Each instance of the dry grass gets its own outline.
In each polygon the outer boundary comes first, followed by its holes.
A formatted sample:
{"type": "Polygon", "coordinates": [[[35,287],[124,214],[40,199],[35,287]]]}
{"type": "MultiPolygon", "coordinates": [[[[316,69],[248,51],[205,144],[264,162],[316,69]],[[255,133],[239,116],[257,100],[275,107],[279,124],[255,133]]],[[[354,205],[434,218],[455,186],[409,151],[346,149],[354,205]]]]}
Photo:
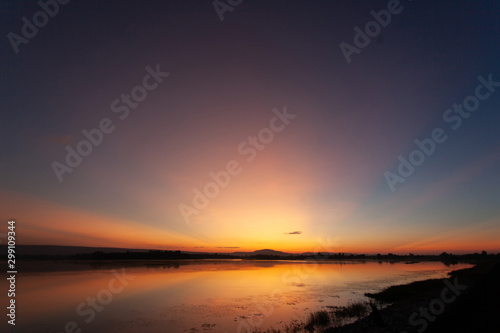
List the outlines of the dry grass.
{"type": "Polygon", "coordinates": [[[310,313],[306,323],[300,322],[293,322],[284,326],[283,328],[277,329],[271,328],[264,331],[259,329],[255,330],[255,333],[300,333],[323,332],[327,327],[334,326],[341,326],[356,319],[362,318],[369,314],[370,310],[369,304],[365,302],[352,302],[345,306],[335,307],[329,307],[329,311],[323,310],[311,313],[310,313]]]}

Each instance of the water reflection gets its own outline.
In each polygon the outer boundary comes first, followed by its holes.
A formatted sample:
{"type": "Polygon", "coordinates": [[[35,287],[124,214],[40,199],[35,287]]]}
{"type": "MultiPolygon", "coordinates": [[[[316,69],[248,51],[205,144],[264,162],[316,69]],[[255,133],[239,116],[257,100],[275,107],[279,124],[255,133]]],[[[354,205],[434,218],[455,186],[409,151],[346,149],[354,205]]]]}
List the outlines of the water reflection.
{"type": "Polygon", "coordinates": [[[58,269],[51,267],[52,272],[41,272],[35,265],[18,276],[16,300],[18,310],[16,330],[25,331],[64,332],[66,325],[87,332],[194,332],[199,331],[236,332],[238,327],[258,326],[259,328],[280,327],[283,323],[294,319],[303,320],[308,313],[329,306],[346,305],[349,301],[365,299],[364,292],[374,292],[391,285],[432,278],[445,277],[448,271],[471,266],[463,264],[448,267],[438,262],[405,263],[401,262],[391,263],[370,261],[308,262],[287,261],[193,260],[178,262],[146,262],[66,263],[58,269]]]}

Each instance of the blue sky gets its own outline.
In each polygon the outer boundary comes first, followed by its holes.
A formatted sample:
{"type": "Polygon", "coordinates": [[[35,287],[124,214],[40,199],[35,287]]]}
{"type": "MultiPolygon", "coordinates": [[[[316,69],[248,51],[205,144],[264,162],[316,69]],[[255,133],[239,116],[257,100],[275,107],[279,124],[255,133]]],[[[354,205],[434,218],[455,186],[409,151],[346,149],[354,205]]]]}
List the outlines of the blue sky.
{"type": "Polygon", "coordinates": [[[492,92],[456,131],[442,118],[446,111],[475,93],[479,75],[500,82],[498,35],[500,30],[498,2],[432,1],[402,1],[389,23],[347,62],[339,45],[343,42],[355,45],[355,27],[362,29],[375,18],[369,12],[386,10],[390,1],[245,1],[226,13],[222,22],[210,1],[110,1],[100,4],[75,2],[59,6],[59,10],[16,54],[7,34],[22,35],[23,17],[31,21],[40,8],[37,2],[4,1],[0,6],[3,13],[0,80],[1,136],[0,210],[2,219],[17,218],[21,243],[180,249],[234,247],[250,250],[265,248],[290,251],[313,251],[319,237],[327,235],[336,241],[338,251],[367,252],[462,252],[500,249],[499,160],[500,137],[498,133],[500,91],[492,92]],[[416,147],[414,140],[428,139],[435,128],[442,128],[448,137],[404,183],[397,183],[393,193],[384,176],[387,171],[397,173],[400,155],[407,158],[416,147]],[[81,130],[94,130],[105,117],[116,127],[60,182],[52,166],[54,161],[64,164],[68,146],[75,150],[84,137],[81,130]],[[220,171],[233,159],[243,168],[199,213],[190,215],[188,224],[178,205],[192,206],[195,193],[211,182],[210,173],[220,171]],[[297,116],[249,163],[237,150],[238,145],[268,127],[274,110],[285,110],[297,116]],[[123,121],[110,105],[143,84],[149,66],[169,73],[123,121]]]}

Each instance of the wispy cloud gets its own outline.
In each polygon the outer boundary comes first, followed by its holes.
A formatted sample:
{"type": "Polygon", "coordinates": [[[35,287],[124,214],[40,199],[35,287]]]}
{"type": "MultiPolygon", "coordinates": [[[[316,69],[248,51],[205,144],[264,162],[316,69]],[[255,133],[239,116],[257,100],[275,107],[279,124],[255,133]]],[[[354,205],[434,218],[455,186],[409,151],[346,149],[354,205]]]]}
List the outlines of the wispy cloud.
{"type": "Polygon", "coordinates": [[[287,235],[297,235],[302,234],[302,231],[292,231],[294,232],[284,233],[287,235]]]}
{"type": "Polygon", "coordinates": [[[216,248],[221,248],[232,249],[241,248],[239,247],[218,247],[216,248]]]}

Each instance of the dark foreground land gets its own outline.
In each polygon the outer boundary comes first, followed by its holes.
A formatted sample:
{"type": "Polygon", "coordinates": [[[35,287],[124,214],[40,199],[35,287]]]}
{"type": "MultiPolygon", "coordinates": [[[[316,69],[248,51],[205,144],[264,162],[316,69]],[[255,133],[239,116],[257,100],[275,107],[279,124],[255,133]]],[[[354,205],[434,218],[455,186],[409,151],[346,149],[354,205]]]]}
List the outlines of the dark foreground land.
{"type": "Polygon", "coordinates": [[[324,331],[329,333],[372,332],[422,332],[435,333],[458,332],[500,332],[500,262],[480,262],[475,267],[451,272],[447,282],[438,279],[415,282],[411,284],[391,287],[377,294],[367,295],[379,302],[389,302],[392,304],[380,310],[372,309],[370,315],[351,324],[340,327],[325,329],[324,331]]]}

